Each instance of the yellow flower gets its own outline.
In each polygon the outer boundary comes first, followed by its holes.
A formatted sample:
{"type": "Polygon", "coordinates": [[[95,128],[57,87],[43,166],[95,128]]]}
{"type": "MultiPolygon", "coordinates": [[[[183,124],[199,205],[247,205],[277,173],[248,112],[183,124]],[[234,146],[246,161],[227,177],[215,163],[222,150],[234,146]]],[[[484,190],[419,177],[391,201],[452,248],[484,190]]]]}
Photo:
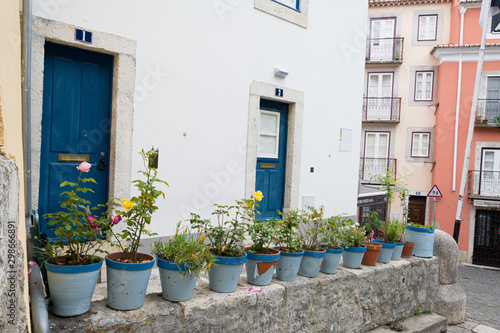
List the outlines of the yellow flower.
{"type": "Polygon", "coordinates": [[[253,208],[254,204],[254,202],[252,201],[249,201],[245,202],[246,207],[249,209],[253,208]]]}
{"type": "Polygon", "coordinates": [[[124,197],[121,201],[123,202],[121,203],[124,203],[128,200],[125,198],[124,197]]]}
{"type": "Polygon", "coordinates": [[[123,202],[123,208],[124,210],[128,210],[132,208],[135,205],[130,201],[127,201],[123,202]]]}
{"type": "Polygon", "coordinates": [[[200,238],[200,242],[203,242],[205,238],[205,236],[201,236],[200,238]]]}
{"type": "Polygon", "coordinates": [[[221,251],[222,253],[225,249],[225,245],[224,245],[221,251]]]}
{"type": "Polygon", "coordinates": [[[256,191],[252,196],[254,197],[256,201],[261,201],[263,197],[263,193],[260,191],[256,191]]]}
{"type": "Polygon", "coordinates": [[[212,264],[213,263],[209,263],[207,267],[208,268],[210,268],[212,264]]]}

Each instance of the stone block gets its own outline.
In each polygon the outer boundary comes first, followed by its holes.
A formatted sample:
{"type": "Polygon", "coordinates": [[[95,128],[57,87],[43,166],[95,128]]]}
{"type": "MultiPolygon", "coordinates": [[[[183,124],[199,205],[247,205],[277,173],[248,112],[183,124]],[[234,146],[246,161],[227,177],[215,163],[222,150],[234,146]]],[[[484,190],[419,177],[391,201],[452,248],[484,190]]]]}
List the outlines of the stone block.
{"type": "Polygon", "coordinates": [[[435,307],[435,312],[440,315],[447,318],[449,324],[457,324],[465,322],[466,300],[466,296],[464,291],[459,284],[443,285],[443,284],[439,286],[435,307]]]}
{"type": "Polygon", "coordinates": [[[439,275],[440,283],[445,284],[453,284],[457,282],[458,278],[458,261],[459,255],[458,246],[454,239],[449,234],[445,232],[440,230],[436,230],[434,238],[434,255],[440,258],[440,266],[439,264],[440,271],[439,275]]]}

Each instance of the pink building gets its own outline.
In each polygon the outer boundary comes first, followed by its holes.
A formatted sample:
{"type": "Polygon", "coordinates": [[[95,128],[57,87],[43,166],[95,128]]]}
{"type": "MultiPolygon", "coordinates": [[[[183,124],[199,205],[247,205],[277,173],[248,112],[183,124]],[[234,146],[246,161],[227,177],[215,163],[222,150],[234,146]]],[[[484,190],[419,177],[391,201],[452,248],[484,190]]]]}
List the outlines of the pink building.
{"type": "MultiPolygon", "coordinates": [[[[451,7],[450,38],[449,43],[436,45],[430,53],[439,61],[436,95],[436,100],[439,104],[436,113],[433,145],[435,165],[432,172],[432,183],[437,184],[443,195],[437,203],[436,210],[436,221],[440,228],[452,235],[454,227],[471,109],[479,50],[482,31],[478,25],[481,1],[461,0],[453,0],[451,7]]],[[[478,107],[475,111],[476,117],[467,181],[458,246],[461,254],[461,261],[482,265],[500,267],[500,72],[500,26],[487,35],[485,56],[480,85],[478,107]]]]}

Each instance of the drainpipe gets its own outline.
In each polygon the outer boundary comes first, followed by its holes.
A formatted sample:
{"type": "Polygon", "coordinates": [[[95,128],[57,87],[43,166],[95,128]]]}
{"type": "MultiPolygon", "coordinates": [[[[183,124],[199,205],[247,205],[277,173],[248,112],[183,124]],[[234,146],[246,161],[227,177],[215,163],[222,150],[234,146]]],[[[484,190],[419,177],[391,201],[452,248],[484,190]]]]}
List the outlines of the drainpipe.
{"type": "MultiPolygon", "coordinates": [[[[459,57],[458,82],[457,87],[456,113],[455,118],[454,144],[453,168],[452,185],[452,191],[456,191],[456,185],[457,163],[458,136],[459,121],[459,117],[461,94],[462,70],[462,55],[460,52],[459,57]]],[[[463,7],[459,7],[461,17],[460,26],[460,45],[463,45],[464,17],[464,15],[467,9],[463,7]]]]}
{"type": "MultiPolygon", "coordinates": [[[[27,256],[28,260],[34,260],[34,255],[32,249],[33,244],[30,231],[31,227],[31,166],[31,56],[32,34],[32,0],[22,0],[22,84],[23,130],[24,160],[25,206],[25,219],[27,243],[27,256]]],[[[38,333],[50,333],[47,308],[40,271],[38,265],[33,265],[29,277],[29,290],[30,296],[32,324],[33,332],[38,333]]]]}

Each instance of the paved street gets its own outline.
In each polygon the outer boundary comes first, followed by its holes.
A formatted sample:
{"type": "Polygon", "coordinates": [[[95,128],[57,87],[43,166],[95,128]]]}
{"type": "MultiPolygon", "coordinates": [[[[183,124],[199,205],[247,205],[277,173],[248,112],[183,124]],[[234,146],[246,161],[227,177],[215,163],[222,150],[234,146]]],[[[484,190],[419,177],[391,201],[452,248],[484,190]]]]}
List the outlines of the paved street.
{"type": "Polygon", "coordinates": [[[497,270],[459,264],[458,272],[460,285],[464,288],[467,297],[466,310],[466,318],[500,330],[500,270],[497,270]]]}

